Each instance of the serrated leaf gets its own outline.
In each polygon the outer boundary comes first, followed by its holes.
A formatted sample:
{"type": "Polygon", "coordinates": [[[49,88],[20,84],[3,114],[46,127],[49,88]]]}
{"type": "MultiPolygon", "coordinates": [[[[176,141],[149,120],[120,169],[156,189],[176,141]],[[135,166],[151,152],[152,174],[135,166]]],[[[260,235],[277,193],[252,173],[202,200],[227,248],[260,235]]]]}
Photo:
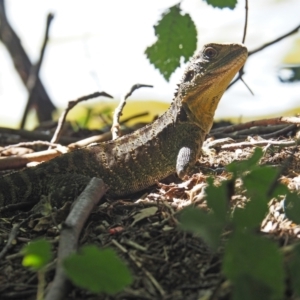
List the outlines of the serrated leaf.
{"type": "Polygon", "coordinates": [[[22,261],[22,265],[26,267],[30,267],[36,271],[41,269],[42,268],[51,261],[52,258],[51,245],[48,241],[44,240],[40,239],[42,240],[38,240],[31,242],[26,246],[21,251],[24,256],[23,260],[22,261]]]}
{"type": "Polygon", "coordinates": [[[227,8],[234,9],[237,3],[237,0],[203,0],[206,1],[209,5],[213,5],[211,6],[215,7],[223,9],[221,8],[227,8]]]}
{"type": "Polygon", "coordinates": [[[259,227],[266,214],[268,210],[268,205],[266,202],[262,201],[252,201],[252,200],[246,204],[244,208],[236,208],[233,215],[233,221],[234,225],[238,228],[245,228],[250,229],[259,227]]]}
{"type": "Polygon", "coordinates": [[[162,15],[162,19],[154,27],[157,40],[154,44],[146,49],[145,53],[151,64],[153,64],[160,72],[167,81],[169,80],[171,75],[180,65],[180,60],[182,56],[186,63],[196,50],[197,40],[197,31],[194,23],[189,14],[182,14],[179,5],[176,5],[171,7],[162,15]]]}
{"type": "Polygon", "coordinates": [[[236,280],[234,290],[233,288],[233,293],[232,300],[242,300],[240,299],[247,300],[259,299],[268,300],[274,300],[274,298],[272,294],[272,290],[267,286],[258,281],[251,277],[247,276],[241,276],[236,280]]]}
{"type": "Polygon", "coordinates": [[[255,199],[260,198],[260,201],[270,200],[265,198],[267,197],[271,197],[268,194],[271,185],[277,177],[278,171],[277,169],[269,166],[261,166],[258,168],[253,170],[249,173],[243,178],[244,185],[247,190],[247,194],[251,199],[255,199]]]}
{"type": "MultiPolygon", "coordinates": [[[[243,209],[235,209],[233,217],[233,221],[235,225],[240,228],[252,228],[259,227],[266,214],[268,211],[268,203],[272,195],[268,195],[268,192],[277,175],[277,170],[272,168],[268,166],[261,166],[246,174],[243,179],[244,185],[246,189],[246,195],[250,200],[243,209]]],[[[276,191],[283,190],[279,188],[274,190],[276,191]]]]}
{"type": "Polygon", "coordinates": [[[229,200],[228,199],[228,187],[229,181],[223,181],[220,186],[214,186],[212,177],[209,177],[207,180],[208,185],[205,190],[207,197],[207,204],[209,208],[211,208],[218,219],[225,224],[227,218],[228,204],[229,200]]]}
{"type": "Polygon", "coordinates": [[[251,157],[246,160],[242,161],[235,161],[226,166],[226,170],[233,173],[235,178],[236,176],[246,171],[250,171],[256,168],[259,162],[263,155],[263,152],[261,148],[255,148],[254,152],[251,157]]]}
{"type": "Polygon", "coordinates": [[[298,244],[294,249],[292,254],[289,259],[288,263],[289,275],[289,279],[291,280],[292,286],[294,290],[298,297],[300,297],[300,284],[299,286],[300,278],[300,245],[298,244]]]}
{"type": "Polygon", "coordinates": [[[95,293],[103,292],[109,294],[114,294],[120,291],[125,287],[132,283],[132,278],[128,269],[112,249],[99,250],[96,246],[86,246],[81,248],[80,252],[77,254],[73,254],[66,258],[63,263],[64,268],[67,275],[75,285],[95,293]]]}
{"type": "MultiPolygon", "coordinates": [[[[284,278],[283,257],[276,245],[271,241],[255,235],[248,233],[235,232],[230,238],[225,248],[225,253],[223,263],[223,272],[232,282],[236,288],[240,289],[238,292],[239,295],[245,295],[251,288],[255,288],[252,283],[259,282],[260,284],[260,289],[264,289],[265,293],[271,295],[272,299],[283,299],[284,287],[284,278]]],[[[267,299],[265,298],[251,298],[254,299],[267,299]]]]}
{"type": "Polygon", "coordinates": [[[286,195],[286,196],[283,203],[284,207],[284,210],[286,217],[297,224],[300,224],[300,197],[298,194],[289,192],[286,195]]]}
{"type": "Polygon", "coordinates": [[[216,250],[219,244],[220,240],[220,236],[223,229],[223,223],[213,214],[207,214],[200,210],[201,209],[191,207],[187,207],[181,212],[180,217],[180,228],[183,230],[188,231],[200,236],[212,249],[216,250]]]}

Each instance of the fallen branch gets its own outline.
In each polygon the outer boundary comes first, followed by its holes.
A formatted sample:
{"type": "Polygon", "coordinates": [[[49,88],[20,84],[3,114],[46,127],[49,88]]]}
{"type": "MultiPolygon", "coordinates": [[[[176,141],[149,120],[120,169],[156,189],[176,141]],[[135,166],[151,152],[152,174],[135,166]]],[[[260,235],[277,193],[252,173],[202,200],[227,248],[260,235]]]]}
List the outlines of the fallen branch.
{"type": "Polygon", "coordinates": [[[87,186],[77,199],[66,220],[63,224],[63,228],[61,233],[58,251],[57,267],[55,276],[51,286],[44,300],[48,300],[57,299],[55,300],[65,299],[66,294],[70,286],[69,281],[66,276],[62,265],[64,259],[77,250],[78,239],[85,223],[93,209],[108,189],[102,180],[98,178],[92,178],[87,186]]]}
{"type": "Polygon", "coordinates": [[[22,156],[12,156],[8,157],[0,158],[0,170],[14,169],[23,167],[27,165],[27,163],[32,162],[41,162],[49,160],[53,158],[62,154],[62,149],[67,149],[62,147],[61,147],[54,149],[50,149],[33,153],[25,154],[22,156]]]}

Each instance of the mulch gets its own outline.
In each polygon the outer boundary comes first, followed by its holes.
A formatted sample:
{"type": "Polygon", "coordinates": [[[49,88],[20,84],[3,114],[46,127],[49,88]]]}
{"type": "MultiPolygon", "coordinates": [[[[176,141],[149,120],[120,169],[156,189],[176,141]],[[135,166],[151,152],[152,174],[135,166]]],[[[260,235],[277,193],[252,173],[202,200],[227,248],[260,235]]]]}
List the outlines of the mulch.
{"type": "MultiPolygon", "coordinates": [[[[112,247],[129,267],[134,279],[133,284],[117,295],[111,296],[102,294],[96,295],[73,286],[65,299],[170,299],[175,300],[185,299],[189,300],[204,299],[230,299],[230,286],[225,286],[226,280],[221,273],[222,247],[215,253],[199,238],[178,229],[178,219],[181,209],[191,204],[207,209],[204,190],[207,177],[213,175],[216,182],[220,182],[230,175],[222,168],[234,160],[244,160],[252,154],[254,147],[224,149],[219,149],[204,154],[196,165],[198,171],[185,181],[180,181],[175,175],[131,198],[114,201],[104,198],[89,217],[81,234],[79,245],[92,244],[101,247],[112,247]]],[[[31,216],[23,223],[9,250],[0,262],[0,299],[36,299],[37,274],[22,266],[20,250],[30,241],[43,236],[52,243],[54,252],[56,255],[59,238],[59,226],[53,223],[51,218],[41,224],[41,217],[31,216]]],[[[261,225],[261,233],[277,241],[280,246],[286,246],[300,240],[300,227],[287,219],[284,214],[281,202],[273,198],[269,204],[269,212],[261,225]]],[[[300,176],[300,146],[285,147],[271,145],[264,148],[265,153],[261,163],[280,166],[289,161],[280,180],[293,190],[299,190],[300,176]]],[[[4,247],[14,224],[23,221],[25,217],[21,214],[12,218],[0,218],[0,248],[4,247]]],[[[246,199],[236,188],[236,193],[231,200],[231,208],[242,206],[246,199]]],[[[55,272],[55,259],[47,268],[46,277],[47,285],[51,285],[55,272]]],[[[290,140],[289,136],[283,136],[277,140],[290,140]]]]}

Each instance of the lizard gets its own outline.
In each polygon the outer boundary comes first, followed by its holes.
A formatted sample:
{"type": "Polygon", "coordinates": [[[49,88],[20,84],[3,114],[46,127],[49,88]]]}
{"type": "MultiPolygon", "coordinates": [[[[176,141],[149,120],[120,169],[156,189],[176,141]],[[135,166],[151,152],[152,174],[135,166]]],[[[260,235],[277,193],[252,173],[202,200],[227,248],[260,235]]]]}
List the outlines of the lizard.
{"type": "Polygon", "coordinates": [[[153,185],[157,182],[176,172],[179,177],[183,179],[191,170],[201,155],[201,147],[212,126],[215,111],[222,96],[230,82],[246,61],[248,54],[247,48],[243,44],[231,43],[222,44],[211,43],[204,46],[202,50],[195,54],[187,66],[175,93],[173,100],[168,110],[153,122],[131,133],[114,140],[92,145],[69,152],[34,167],[11,173],[0,177],[0,208],[10,204],[14,204],[23,202],[38,203],[43,195],[51,194],[53,198],[60,198],[56,201],[64,201],[64,197],[75,199],[81,192],[92,177],[97,177],[102,179],[108,187],[107,195],[116,198],[126,196],[142,190],[153,185]],[[58,193],[63,196],[55,195],[56,191],[63,191],[58,193]]]}

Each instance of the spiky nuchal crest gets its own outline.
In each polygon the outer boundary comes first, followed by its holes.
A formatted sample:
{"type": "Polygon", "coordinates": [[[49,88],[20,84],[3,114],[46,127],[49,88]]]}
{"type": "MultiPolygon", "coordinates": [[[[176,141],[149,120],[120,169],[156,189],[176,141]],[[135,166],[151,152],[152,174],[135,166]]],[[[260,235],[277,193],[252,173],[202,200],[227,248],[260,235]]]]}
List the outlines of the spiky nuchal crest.
{"type": "Polygon", "coordinates": [[[235,74],[243,65],[247,56],[247,50],[243,45],[235,44],[207,44],[202,51],[195,55],[187,67],[172,105],[164,114],[152,123],[132,133],[112,141],[105,142],[68,153],[41,164],[34,168],[21,171],[0,178],[0,207],[19,202],[39,202],[42,196],[50,196],[55,200],[54,206],[58,207],[56,199],[64,203],[65,199],[75,199],[84,188],[91,177],[102,178],[109,188],[108,195],[112,197],[125,196],[141,190],[154,184],[158,181],[175,172],[182,178],[190,171],[201,154],[201,146],[211,126],[216,107],[227,86],[235,74]],[[59,195],[61,190],[64,195],[59,195]]]}

